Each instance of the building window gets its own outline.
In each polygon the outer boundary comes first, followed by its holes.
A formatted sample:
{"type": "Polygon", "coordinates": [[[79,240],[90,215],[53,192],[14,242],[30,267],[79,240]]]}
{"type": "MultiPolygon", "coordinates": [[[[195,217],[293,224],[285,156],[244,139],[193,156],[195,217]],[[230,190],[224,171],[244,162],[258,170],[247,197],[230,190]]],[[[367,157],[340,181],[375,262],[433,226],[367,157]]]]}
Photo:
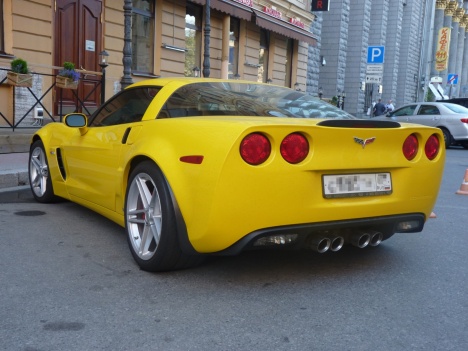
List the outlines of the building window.
{"type": "Polygon", "coordinates": [[[3,8],[3,0],[0,0],[0,54],[4,54],[5,53],[4,40],[4,24],[3,17],[4,19],[3,8]]]}
{"type": "Polygon", "coordinates": [[[268,61],[270,34],[267,30],[261,29],[260,34],[260,39],[259,60],[258,77],[257,82],[267,82],[268,76],[268,61]]]}
{"type": "Polygon", "coordinates": [[[154,9],[155,7],[154,0],[133,0],[132,19],[132,71],[138,73],[143,73],[150,74],[153,72],[154,54],[154,9]]]}
{"type": "Polygon", "coordinates": [[[239,34],[240,20],[234,17],[230,17],[230,28],[229,51],[229,57],[228,78],[234,78],[238,71],[238,67],[239,45],[239,34]]]}
{"type": "Polygon", "coordinates": [[[202,7],[187,2],[186,12],[185,29],[186,45],[185,68],[184,72],[185,76],[194,76],[193,69],[196,67],[201,70],[201,56],[202,24],[202,7]]]}
{"type": "Polygon", "coordinates": [[[285,79],[285,83],[284,86],[293,88],[291,79],[292,75],[292,66],[293,58],[294,40],[289,38],[287,39],[286,48],[286,56],[285,79]]]}

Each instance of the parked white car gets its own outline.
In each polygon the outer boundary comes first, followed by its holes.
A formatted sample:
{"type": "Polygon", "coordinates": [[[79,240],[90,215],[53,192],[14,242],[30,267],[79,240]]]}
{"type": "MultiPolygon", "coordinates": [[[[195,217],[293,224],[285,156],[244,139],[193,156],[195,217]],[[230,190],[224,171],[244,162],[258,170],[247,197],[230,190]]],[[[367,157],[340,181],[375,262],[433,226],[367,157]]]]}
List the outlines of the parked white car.
{"type": "Polygon", "coordinates": [[[457,104],[441,102],[420,102],[406,105],[384,115],[372,119],[379,120],[391,120],[399,122],[415,123],[440,128],[444,136],[446,149],[452,145],[461,145],[468,150],[468,108],[462,106],[457,104]]]}

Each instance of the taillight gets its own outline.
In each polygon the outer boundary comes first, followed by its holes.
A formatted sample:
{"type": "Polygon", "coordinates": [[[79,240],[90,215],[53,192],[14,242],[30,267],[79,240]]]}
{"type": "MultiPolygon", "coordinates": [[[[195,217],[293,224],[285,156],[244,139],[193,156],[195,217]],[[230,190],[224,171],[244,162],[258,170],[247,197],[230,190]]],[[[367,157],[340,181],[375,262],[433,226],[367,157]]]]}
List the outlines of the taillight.
{"type": "Polygon", "coordinates": [[[309,152],[309,144],[305,136],[299,133],[292,133],[285,137],[281,143],[280,150],[281,154],[286,161],[293,164],[296,164],[304,160],[307,156],[309,152]]]}
{"type": "Polygon", "coordinates": [[[440,142],[438,137],[434,134],[430,136],[426,142],[425,147],[425,153],[427,157],[429,160],[433,160],[438,154],[440,149],[440,142]]]}
{"type": "Polygon", "coordinates": [[[468,123],[468,118],[464,118],[460,119],[461,122],[464,123],[468,123]]]}
{"type": "Polygon", "coordinates": [[[262,134],[258,133],[252,133],[244,138],[241,143],[240,148],[240,153],[243,160],[249,164],[254,165],[258,165],[266,161],[270,155],[271,151],[271,145],[267,137],[262,134]]]}
{"type": "Polygon", "coordinates": [[[407,137],[403,145],[403,153],[405,157],[409,160],[413,160],[416,155],[418,151],[418,141],[417,137],[413,134],[411,134],[411,135],[407,137]]]}

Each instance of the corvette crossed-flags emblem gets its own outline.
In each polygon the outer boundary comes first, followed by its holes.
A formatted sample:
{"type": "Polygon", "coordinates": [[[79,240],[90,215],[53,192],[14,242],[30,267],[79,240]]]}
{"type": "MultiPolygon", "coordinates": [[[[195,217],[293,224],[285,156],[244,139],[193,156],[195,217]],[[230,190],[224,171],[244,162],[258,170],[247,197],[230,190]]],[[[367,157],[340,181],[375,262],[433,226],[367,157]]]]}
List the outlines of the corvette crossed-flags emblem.
{"type": "Polygon", "coordinates": [[[365,148],[365,146],[374,142],[376,138],[374,137],[372,137],[367,139],[363,139],[356,137],[354,137],[354,141],[359,144],[362,145],[362,148],[365,148]]]}

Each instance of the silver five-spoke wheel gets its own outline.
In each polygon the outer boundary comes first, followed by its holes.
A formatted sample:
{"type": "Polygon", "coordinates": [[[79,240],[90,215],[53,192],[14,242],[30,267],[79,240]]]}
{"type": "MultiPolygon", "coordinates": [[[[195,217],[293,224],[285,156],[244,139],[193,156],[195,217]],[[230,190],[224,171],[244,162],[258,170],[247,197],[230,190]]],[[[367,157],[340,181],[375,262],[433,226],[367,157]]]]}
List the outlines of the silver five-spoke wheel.
{"type": "Polygon", "coordinates": [[[129,177],[125,203],[125,223],[127,231],[127,238],[130,249],[135,260],[142,269],[150,271],[163,271],[184,268],[197,264],[202,261],[199,255],[187,254],[181,250],[175,215],[174,201],[171,195],[171,191],[167,181],[160,169],[152,161],[143,161],[134,168],[129,177]]]}
{"type": "Polygon", "coordinates": [[[32,144],[29,156],[29,180],[31,189],[36,200],[40,202],[50,202],[55,200],[52,184],[49,173],[49,166],[42,141],[38,140],[32,144]]]}
{"type": "Polygon", "coordinates": [[[158,191],[152,178],[148,174],[140,173],[133,178],[128,191],[127,202],[127,227],[130,240],[135,252],[140,259],[147,260],[152,258],[159,244],[161,233],[162,218],[161,207],[161,203],[158,191]]]}

